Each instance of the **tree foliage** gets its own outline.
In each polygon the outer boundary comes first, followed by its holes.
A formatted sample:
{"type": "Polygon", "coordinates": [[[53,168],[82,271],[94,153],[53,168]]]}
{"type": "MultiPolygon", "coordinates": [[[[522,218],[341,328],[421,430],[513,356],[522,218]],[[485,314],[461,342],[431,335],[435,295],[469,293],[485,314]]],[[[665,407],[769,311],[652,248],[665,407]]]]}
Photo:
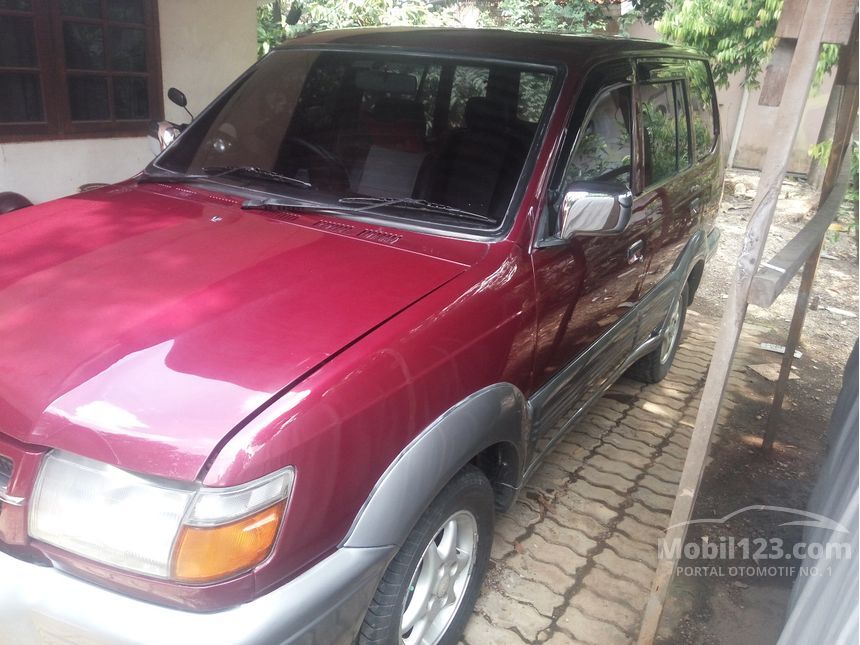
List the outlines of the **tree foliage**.
{"type": "Polygon", "coordinates": [[[745,73],[745,84],[756,88],[760,73],[776,45],[775,31],[782,8],[783,0],[683,0],[670,7],[656,25],[657,30],[669,40],[699,49],[707,53],[712,59],[712,70],[715,83],[720,86],[728,86],[729,75],[739,72],[745,73]]]}
{"type": "Polygon", "coordinates": [[[494,25],[524,30],[569,33],[585,33],[601,29],[606,25],[606,13],[603,5],[587,1],[569,1],[511,0],[499,0],[498,5],[499,25],[494,25]]]}
{"type": "MultiPolygon", "coordinates": [[[[479,27],[497,27],[523,30],[565,33],[586,33],[604,31],[610,19],[608,0],[496,0],[481,2],[461,2],[457,0],[309,0],[303,3],[280,0],[258,8],[258,52],[261,56],[268,52],[271,46],[292,37],[314,31],[352,27],[409,25],[479,27]],[[287,15],[300,9],[301,13],[296,25],[288,24],[287,15]]],[[[660,17],[670,0],[633,0],[634,11],[623,16],[619,22],[622,28],[640,16],[650,22],[660,17]]]]}
{"type": "MultiPolygon", "coordinates": [[[[744,84],[750,87],[759,87],[759,78],[777,43],[775,33],[784,0],[681,0],[666,9],[662,17],[656,24],[657,30],[670,41],[700,49],[711,57],[714,80],[718,86],[727,87],[732,73],[744,73],[744,84]]],[[[812,89],[820,87],[825,77],[837,62],[839,50],[837,46],[824,44],[822,48],[812,89]]]]}

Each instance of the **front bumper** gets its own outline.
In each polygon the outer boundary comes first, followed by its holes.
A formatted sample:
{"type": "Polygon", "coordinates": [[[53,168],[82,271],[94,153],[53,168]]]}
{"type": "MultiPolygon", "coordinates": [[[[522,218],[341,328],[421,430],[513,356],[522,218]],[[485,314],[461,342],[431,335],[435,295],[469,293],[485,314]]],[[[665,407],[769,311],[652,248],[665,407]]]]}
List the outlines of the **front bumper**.
{"type": "Polygon", "coordinates": [[[0,552],[0,645],[17,645],[25,643],[159,644],[199,642],[213,644],[325,643],[333,645],[351,643],[395,547],[377,548],[342,548],[297,578],[269,593],[246,604],[215,613],[194,613],[148,603],[90,584],[50,567],[43,567],[24,562],[0,552]]]}

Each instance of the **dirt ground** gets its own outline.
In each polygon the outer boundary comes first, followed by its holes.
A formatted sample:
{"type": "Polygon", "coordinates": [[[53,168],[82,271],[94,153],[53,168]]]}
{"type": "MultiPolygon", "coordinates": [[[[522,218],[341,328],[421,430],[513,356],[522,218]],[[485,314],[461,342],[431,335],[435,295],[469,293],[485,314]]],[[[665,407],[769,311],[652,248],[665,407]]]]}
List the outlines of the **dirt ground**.
{"type": "MultiPolygon", "coordinates": [[[[818,270],[801,343],[802,357],[794,362],[797,379],[790,382],[774,454],[764,457],[759,448],[767,417],[774,384],[747,367],[747,388],[718,434],[694,513],[694,518],[719,518],[744,507],[756,504],[804,509],[827,449],[826,426],[841,383],[841,373],[858,335],[858,268],[856,231],[828,232],[818,270]]],[[[720,572],[694,569],[703,562],[682,561],[683,574],[675,577],[661,627],[659,642],[669,644],[775,643],[782,629],[797,563],[788,556],[782,562],[723,559],[720,572]],[[731,574],[730,565],[783,565],[765,575],[749,575],[749,569],[731,574]]],[[[728,172],[720,222],[722,237],[719,252],[708,268],[693,308],[702,318],[719,321],[757,185],[758,173],[728,172]]],[[[688,538],[719,543],[728,539],[782,538],[785,550],[802,538],[800,526],[781,527],[787,516],[774,512],[753,511],[741,514],[725,523],[692,526],[688,538]]],[[[815,193],[804,181],[788,178],[784,184],[778,210],[768,242],[765,262],[794,235],[814,213],[815,193]]],[[[784,345],[799,285],[798,275],[769,310],[750,306],[745,328],[756,330],[767,342],[784,345]]],[[[781,355],[761,349],[755,361],[779,366],[781,355]]],[[[846,229],[854,214],[843,209],[839,219],[846,229]]]]}

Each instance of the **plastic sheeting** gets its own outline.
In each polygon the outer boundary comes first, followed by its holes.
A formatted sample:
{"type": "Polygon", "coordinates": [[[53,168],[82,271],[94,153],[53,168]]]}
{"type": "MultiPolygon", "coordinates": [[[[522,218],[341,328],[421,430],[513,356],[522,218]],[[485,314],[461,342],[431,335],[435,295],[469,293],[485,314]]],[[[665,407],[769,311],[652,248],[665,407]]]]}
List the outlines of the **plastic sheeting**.
{"type": "Polygon", "coordinates": [[[807,527],[803,536],[807,545],[846,542],[851,545],[848,558],[834,550],[820,558],[806,558],[801,566],[803,573],[796,579],[792,593],[787,620],[778,644],[812,643],[843,644],[858,643],[858,513],[858,399],[858,347],[856,343],[844,373],[843,386],[832,415],[829,430],[829,451],[809,503],[808,510],[836,521],[849,531],[840,534],[823,527],[807,527]],[[810,574],[814,567],[817,575],[810,574]]]}

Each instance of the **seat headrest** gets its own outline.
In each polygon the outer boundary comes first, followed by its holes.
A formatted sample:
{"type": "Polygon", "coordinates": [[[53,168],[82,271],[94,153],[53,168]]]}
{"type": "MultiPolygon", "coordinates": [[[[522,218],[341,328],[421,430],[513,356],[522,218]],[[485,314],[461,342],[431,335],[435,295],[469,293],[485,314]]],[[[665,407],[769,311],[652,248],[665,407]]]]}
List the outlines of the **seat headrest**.
{"type": "Polygon", "coordinates": [[[473,97],[467,101],[465,108],[465,126],[470,129],[501,130],[508,126],[511,120],[512,112],[506,104],[484,97],[473,97]]]}
{"type": "Polygon", "coordinates": [[[389,122],[402,121],[424,123],[424,112],[422,104],[418,101],[414,100],[397,98],[383,98],[378,101],[373,109],[373,116],[379,121],[389,122]]]}

